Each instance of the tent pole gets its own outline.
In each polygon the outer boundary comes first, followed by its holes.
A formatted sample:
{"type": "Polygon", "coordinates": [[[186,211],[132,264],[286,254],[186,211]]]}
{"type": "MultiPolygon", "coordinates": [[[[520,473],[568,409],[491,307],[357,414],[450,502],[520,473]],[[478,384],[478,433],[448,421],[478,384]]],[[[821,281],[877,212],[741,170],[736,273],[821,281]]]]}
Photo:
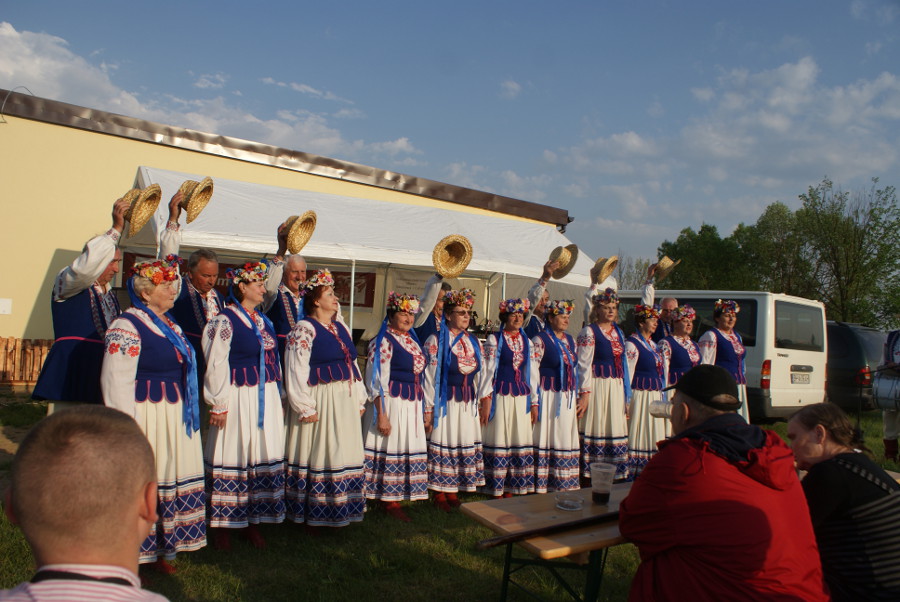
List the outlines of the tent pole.
{"type": "Polygon", "coordinates": [[[501,298],[505,300],[507,297],[507,290],[506,292],[507,284],[507,274],[504,272],[502,275],[502,296],[501,298]]]}
{"type": "Polygon", "coordinates": [[[356,265],[355,259],[351,259],[351,272],[350,295],[350,316],[349,323],[351,335],[353,331],[355,307],[355,287],[356,265]]]}

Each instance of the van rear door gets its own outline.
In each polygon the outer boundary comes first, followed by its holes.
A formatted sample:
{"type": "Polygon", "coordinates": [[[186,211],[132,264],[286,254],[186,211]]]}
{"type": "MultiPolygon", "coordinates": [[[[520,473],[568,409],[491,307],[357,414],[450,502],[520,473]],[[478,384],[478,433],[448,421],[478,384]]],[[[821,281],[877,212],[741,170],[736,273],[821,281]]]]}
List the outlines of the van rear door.
{"type": "Polygon", "coordinates": [[[774,357],[771,362],[770,394],[772,409],[782,407],[788,413],[804,405],[822,402],[825,397],[827,347],[824,308],[820,303],[811,301],[807,303],[775,299],[774,357]]]}

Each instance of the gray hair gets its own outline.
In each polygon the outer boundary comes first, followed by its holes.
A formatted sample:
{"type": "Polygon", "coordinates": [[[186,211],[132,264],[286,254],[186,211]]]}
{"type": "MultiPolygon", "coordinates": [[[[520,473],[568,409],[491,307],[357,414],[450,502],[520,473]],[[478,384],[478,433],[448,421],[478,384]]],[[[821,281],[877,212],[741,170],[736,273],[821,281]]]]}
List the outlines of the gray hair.
{"type": "Polygon", "coordinates": [[[150,293],[155,289],[157,285],[153,283],[151,279],[143,276],[139,276],[135,275],[133,278],[133,286],[135,294],[143,301],[143,293],[150,293]]]}
{"type": "Polygon", "coordinates": [[[209,249],[202,248],[196,250],[189,256],[188,263],[188,270],[193,273],[198,266],[201,259],[218,263],[218,258],[216,253],[209,249]]]}

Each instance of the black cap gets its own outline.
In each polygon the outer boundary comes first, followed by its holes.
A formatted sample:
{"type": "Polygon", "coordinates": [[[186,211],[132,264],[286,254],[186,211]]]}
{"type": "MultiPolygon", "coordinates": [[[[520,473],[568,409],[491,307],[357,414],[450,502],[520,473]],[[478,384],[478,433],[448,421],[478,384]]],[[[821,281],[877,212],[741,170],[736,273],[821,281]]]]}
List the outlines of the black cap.
{"type": "Polygon", "coordinates": [[[694,367],[682,376],[675,385],[668,387],[664,390],[674,389],[703,404],[713,408],[725,411],[733,411],[739,409],[742,405],[738,397],[738,388],[735,380],[729,371],[719,366],[702,364],[694,367]],[[730,395],[737,401],[734,403],[724,403],[712,400],[718,395],[730,395]]]}

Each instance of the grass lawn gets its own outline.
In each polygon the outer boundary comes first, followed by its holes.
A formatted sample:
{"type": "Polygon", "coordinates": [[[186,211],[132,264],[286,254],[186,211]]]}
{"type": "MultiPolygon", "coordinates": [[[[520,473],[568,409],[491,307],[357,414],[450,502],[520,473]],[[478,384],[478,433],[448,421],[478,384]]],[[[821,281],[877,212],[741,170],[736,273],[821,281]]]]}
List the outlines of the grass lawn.
{"type": "MultiPolygon", "coordinates": [[[[288,523],[261,527],[269,546],[263,551],[252,548],[241,536],[233,536],[233,551],[224,554],[208,547],[198,552],[180,554],[175,562],[179,572],[173,576],[151,575],[150,589],[175,600],[233,601],[244,600],[395,600],[412,601],[493,600],[499,596],[504,547],[481,552],[474,548],[477,541],[494,534],[457,512],[446,514],[425,501],[406,506],[413,523],[401,523],[385,515],[377,506],[371,507],[363,522],[310,537],[301,526],[288,523]]],[[[7,588],[30,578],[34,571],[32,556],[19,530],[4,517],[0,518],[0,588],[7,588]]],[[[601,600],[625,600],[632,576],[638,564],[637,550],[629,544],[611,549],[601,592],[601,600]]],[[[43,404],[14,403],[15,397],[0,397],[0,433],[17,430],[36,422],[46,412],[43,404]]],[[[517,580],[549,600],[569,599],[547,573],[528,568],[517,573],[517,580]]],[[[861,419],[868,446],[879,456],[883,453],[880,412],[868,412],[861,419]]],[[[572,572],[570,580],[578,590],[583,586],[583,574],[572,572]]],[[[528,599],[523,594],[511,589],[510,600],[528,599]]],[[[785,425],[780,423],[772,427],[784,437],[785,425]]],[[[9,468],[8,461],[0,465],[0,477],[9,468]]],[[[900,467],[889,462],[883,466],[896,472],[900,467]]],[[[467,499],[485,499],[481,495],[467,499]]]]}

